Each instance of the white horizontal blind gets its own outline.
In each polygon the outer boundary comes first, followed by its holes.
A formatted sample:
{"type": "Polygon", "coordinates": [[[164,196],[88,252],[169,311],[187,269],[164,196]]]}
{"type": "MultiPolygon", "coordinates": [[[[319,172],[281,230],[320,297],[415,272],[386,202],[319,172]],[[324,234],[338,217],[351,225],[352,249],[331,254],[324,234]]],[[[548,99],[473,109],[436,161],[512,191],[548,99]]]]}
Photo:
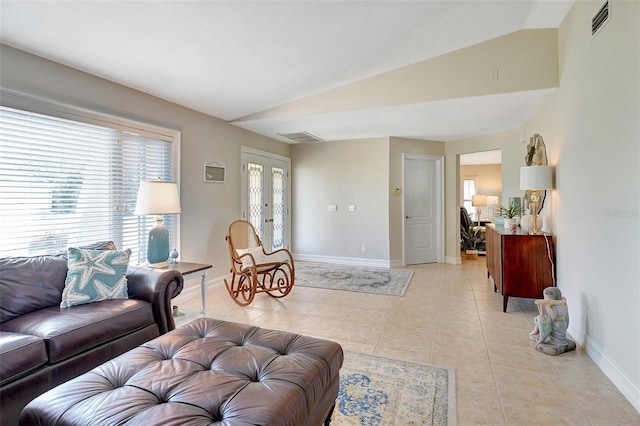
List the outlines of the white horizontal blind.
{"type": "MultiPolygon", "coordinates": [[[[0,256],[24,256],[64,252],[68,246],[77,246],[103,240],[113,240],[118,248],[130,248],[133,252],[132,259],[134,263],[143,263],[146,256],[147,230],[152,226],[153,217],[133,215],[140,180],[173,180],[172,142],[155,139],[116,129],[29,112],[1,106],[0,114],[0,256]]],[[[171,236],[174,224],[171,216],[166,216],[165,221],[171,236]]]]}

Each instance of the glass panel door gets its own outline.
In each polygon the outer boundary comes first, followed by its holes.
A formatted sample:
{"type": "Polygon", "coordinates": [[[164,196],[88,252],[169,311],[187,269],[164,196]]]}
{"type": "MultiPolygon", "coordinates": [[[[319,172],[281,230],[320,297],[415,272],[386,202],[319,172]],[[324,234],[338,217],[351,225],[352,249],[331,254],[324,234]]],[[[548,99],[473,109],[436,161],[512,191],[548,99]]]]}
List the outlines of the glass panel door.
{"type": "Polygon", "coordinates": [[[287,159],[265,153],[243,152],[243,218],[251,222],[262,241],[266,251],[270,251],[289,247],[289,190],[288,175],[289,163],[287,159]]]}

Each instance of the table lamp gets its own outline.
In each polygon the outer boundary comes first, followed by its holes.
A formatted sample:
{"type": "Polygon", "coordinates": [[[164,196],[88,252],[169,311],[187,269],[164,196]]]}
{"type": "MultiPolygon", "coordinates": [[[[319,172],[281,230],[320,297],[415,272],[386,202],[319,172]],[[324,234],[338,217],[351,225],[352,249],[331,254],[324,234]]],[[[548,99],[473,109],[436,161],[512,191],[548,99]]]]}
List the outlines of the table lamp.
{"type": "Polygon", "coordinates": [[[139,187],[136,206],[134,214],[139,215],[156,215],[156,224],[149,230],[147,253],[148,266],[154,268],[162,268],[168,266],[169,249],[169,233],[167,228],[163,224],[163,215],[168,214],[177,214],[181,213],[180,203],[177,184],[173,182],[153,181],[141,181],[139,187]]]}
{"type": "Polygon", "coordinates": [[[533,223],[534,227],[530,234],[533,235],[539,235],[544,233],[538,228],[537,218],[538,216],[538,205],[540,198],[539,191],[548,189],[552,189],[552,166],[547,166],[536,165],[532,166],[525,166],[520,168],[520,190],[531,190],[531,200],[533,204],[533,223]]]}
{"type": "Polygon", "coordinates": [[[487,205],[489,208],[489,218],[493,223],[495,216],[495,206],[499,206],[499,198],[498,196],[488,195],[487,198],[487,205]]]}
{"type": "Polygon", "coordinates": [[[480,207],[486,207],[487,205],[487,196],[485,195],[473,195],[472,198],[472,205],[473,207],[477,207],[476,211],[477,213],[478,226],[480,226],[480,221],[481,211],[480,207]]]}

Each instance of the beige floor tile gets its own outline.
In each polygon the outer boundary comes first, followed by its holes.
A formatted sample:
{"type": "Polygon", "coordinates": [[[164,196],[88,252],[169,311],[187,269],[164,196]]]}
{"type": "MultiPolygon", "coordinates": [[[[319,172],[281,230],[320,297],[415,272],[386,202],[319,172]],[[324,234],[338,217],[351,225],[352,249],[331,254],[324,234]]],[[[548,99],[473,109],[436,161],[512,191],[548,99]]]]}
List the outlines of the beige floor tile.
{"type": "Polygon", "coordinates": [[[429,364],[430,352],[430,348],[415,351],[410,348],[389,347],[378,344],[374,350],[374,354],[390,358],[403,360],[423,364],[429,364]]]}
{"type": "Polygon", "coordinates": [[[640,425],[640,423],[627,423],[615,421],[609,418],[587,416],[588,421],[591,426],[636,426],[640,425]]]}
{"type": "Polygon", "coordinates": [[[577,413],[581,413],[580,408],[577,403],[570,388],[561,381],[553,368],[548,373],[536,372],[522,369],[502,367],[494,365],[494,372],[499,394],[502,400],[517,401],[510,406],[521,404],[525,407],[532,404],[548,407],[553,407],[577,413]]]}
{"type": "Polygon", "coordinates": [[[384,324],[353,324],[347,320],[341,322],[341,325],[328,337],[338,339],[342,339],[355,342],[368,343],[374,346],[378,343],[384,331],[384,324]]]}
{"type": "Polygon", "coordinates": [[[529,336],[529,332],[525,329],[520,328],[506,327],[490,325],[483,326],[484,331],[485,341],[493,343],[498,343],[511,345],[522,346],[533,349],[535,348],[535,341],[531,340],[529,336]]]}
{"type": "Polygon", "coordinates": [[[551,406],[539,403],[535,400],[531,399],[529,404],[523,404],[521,400],[503,396],[501,400],[508,426],[537,426],[541,425],[576,426],[582,425],[589,426],[589,422],[580,409],[576,407],[567,409],[563,407],[551,406]]]}
{"type": "MultiPolygon", "coordinates": [[[[223,286],[209,287],[207,315],[214,318],[251,324],[267,328],[289,331],[336,341],[348,352],[373,353],[387,357],[455,369],[458,425],[539,425],[543,424],[609,426],[640,426],[640,415],[620,393],[581,348],[555,357],[548,356],[536,351],[527,334],[533,329],[533,319],[538,311],[533,299],[509,298],[507,314],[502,312],[502,295],[493,291],[493,280],[486,277],[486,260],[482,258],[471,262],[463,260],[463,265],[428,264],[410,266],[414,273],[404,297],[376,295],[298,286],[284,299],[275,299],[260,293],[249,307],[239,307],[230,297],[223,286]]],[[[200,296],[185,300],[179,299],[180,310],[189,314],[175,319],[180,324],[199,316],[201,305],[200,296]]]]}
{"type": "MultiPolygon", "coordinates": [[[[516,369],[533,371],[542,373],[555,372],[556,371],[548,356],[536,350],[533,345],[518,345],[489,342],[487,344],[492,365],[496,366],[516,368],[516,369]]],[[[523,335],[523,340],[526,338],[523,335]]]]}
{"type": "Polygon", "coordinates": [[[640,425],[640,415],[618,390],[611,384],[600,384],[596,389],[592,388],[575,389],[575,397],[579,406],[580,406],[587,416],[596,417],[601,416],[607,412],[607,418],[619,422],[640,425]]]}
{"type": "Polygon", "coordinates": [[[385,325],[391,318],[393,316],[394,310],[378,310],[367,305],[363,305],[367,308],[354,308],[344,320],[354,325],[367,325],[372,324],[381,325],[379,324],[385,325]]]}
{"type": "Polygon", "coordinates": [[[459,426],[471,425],[476,426],[497,426],[506,424],[498,396],[492,393],[487,394],[472,392],[468,392],[457,390],[456,396],[457,414],[457,422],[459,426]]]}

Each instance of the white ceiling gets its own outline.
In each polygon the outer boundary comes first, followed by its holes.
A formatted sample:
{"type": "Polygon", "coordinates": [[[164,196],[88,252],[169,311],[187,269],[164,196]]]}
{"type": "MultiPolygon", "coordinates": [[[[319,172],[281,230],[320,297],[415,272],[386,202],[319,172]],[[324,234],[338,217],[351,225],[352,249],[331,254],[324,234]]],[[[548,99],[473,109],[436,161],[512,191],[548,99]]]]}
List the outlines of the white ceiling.
{"type": "MultiPolygon", "coordinates": [[[[0,0],[0,42],[9,45],[231,122],[239,118],[388,71],[400,68],[522,29],[558,27],[574,0],[350,1],[28,1],[0,0]]],[[[434,140],[447,140],[510,129],[522,124],[554,91],[543,90],[431,102],[239,122],[235,124],[278,139],[283,127],[306,130],[326,140],[352,139],[366,137],[395,136],[434,140]]]]}
{"type": "Polygon", "coordinates": [[[502,163],[502,150],[492,150],[490,151],[484,151],[466,154],[461,154],[459,160],[460,165],[494,165],[502,163]]]}

